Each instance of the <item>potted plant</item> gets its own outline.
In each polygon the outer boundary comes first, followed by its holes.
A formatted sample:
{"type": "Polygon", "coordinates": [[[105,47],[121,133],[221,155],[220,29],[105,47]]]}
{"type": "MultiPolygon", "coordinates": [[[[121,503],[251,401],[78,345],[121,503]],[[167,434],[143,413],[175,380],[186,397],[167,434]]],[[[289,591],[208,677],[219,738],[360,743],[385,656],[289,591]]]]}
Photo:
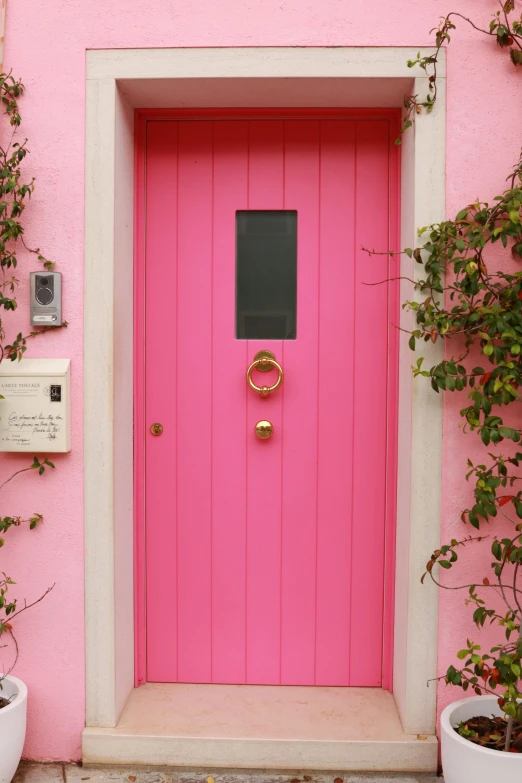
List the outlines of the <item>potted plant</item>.
{"type": "MultiPolygon", "coordinates": [[[[468,460],[467,480],[473,484],[474,502],[461,513],[462,522],[479,531],[444,544],[430,556],[422,582],[427,576],[442,589],[464,591],[478,631],[491,624],[497,631],[497,643],[485,652],[476,641],[467,638],[443,677],[447,684],[474,695],[451,704],[441,714],[442,765],[445,783],[521,783],[522,775],[522,521],[522,452],[516,449],[522,438],[520,407],[522,383],[522,157],[508,178],[508,188],[491,203],[478,201],[465,207],[454,218],[418,230],[425,243],[415,249],[407,248],[403,252],[423,267],[414,300],[403,304],[413,315],[414,327],[410,334],[409,347],[415,351],[418,341],[446,343],[446,358],[427,368],[421,356],[413,366],[413,375],[429,378],[434,392],[465,393],[468,401],[460,412],[463,430],[480,435],[485,455],[478,463],[468,460]],[[477,572],[475,581],[457,582],[452,577],[463,547],[486,547],[491,551],[490,566],[477,572]],[[494,528],[485,535],[483,525],[496,519],[508,533],[494,528]]],[[[494,39],[500,48],[507,51],[514,66],[522,65],[522,17],[514,19],[514,0],[501,0],[500,8],[485,31],[457,12],[444,17],[436,31],[435,54],[409,61],[410,68],[418,64],[428,75],[429,93],[424,100],[412,95],[405,98],[405,114],[401,134],[414,124],[417,113],[433,110],[437,97],[437,62],[442,45],[449,44],[454,18],[460,18],[494,39]]]]}
{"type": "Polygon", "coordinates": [[[456,653],[456,663],[449,666],[443,679],[476,697],[455,703],[443,712],[441,730],[443,771],[446,783],[490,783],[494,774],[504,783],[521,782],[522,778],[522,490],[518,488],[522,477],[522,452],[516,451],[522,435],[519,415],[509,421],[506,409],[519,402],[522,381],[522,158],[510,177],[509,188],[492,203],[475,202],[459,212],[455,219],[429,226],[420,233],[429,237],[420,249],[404,251],[424,266],[425,277],[416,285],[421,297],[404,305],[413,312],[416,323],[410,337],[410,347],[414,350],[418,341],[452,341],[456,352],[427,369],[421,356],[413,367],[414,376],[428,377],[435,392],[467,393],[467,404],[460,410],[464,431],[478,432],[485,451],[480,464],[468,460],[467,480],[473,484],[474,503],[461,511],[462,522],[479,531],[444,544],[430,556],[422,582],[427,576],[442,589],[465,591],[467,605],[473,609],[473,620],[479,630],[490,624],[498,629],[498,642],[485,653],[475,641],[468,639],[456,653]],[[492,563],[471,582],[459,583],[451,578],[463,546],[489,547],[492,563]],[[513,273],[489,270],[488,250],[498,243],[507,250],[517,266],[513,273]],[[483,524],[496,519],[510,525],[508,534],[482,533],[483,524]]]}
{"type": "Polygon", "coordinates": [[[464,590],[478,630],[493,624],[498,630],[498,641],[487,653],[473,640],[467,639],[444,675],[446,682],[476,696],[448,706],[441,717],[442,760],[445,783],[491,783],[494,774],[504,783],[520,783],[522,776],[522,490],[517,483],[522,480],[522,452],[516,451],[522,435],[519,416],[507,422],[505,410],[519,402],[522,376],[522,157],[509,179],[509,188],[492,203],[475,202],[459,212],[455,218],[423,229],[418,233],[429,236],[420,249],[403,251],[424,267],[424,277],[415,285],[420,297],[403,305],[413,313],[416,327],[411,331],[409,345],[414,350],[418,341],[451,341],[456,352],[427,369],[421,356],[413,367],[413,375],[429,378],[435,392],[467,393],[468,402],[460,412],[464,430],[479,433],[484,449],[483,463],[475,464],[469,459],[466,479],[473,483],[474,503],[461,512],[462,521],[478,531],[440,546],[430,557],[422,581],[428,577],[443,590],[464,590]],[[491,565],[472,582],[456,583],[448,572],[457,567],[461,548],[470,546],[487,547],[491,550],[491,565]],[[517,267],[512,274],[488,269],[488,250],[498,243],[509,252],[517,267]],[[496,518],[510,525],[510,533],[503,536],[482,533],[482,526],[496,518]],[[508,444],[507,454],[500,451],[499,444],[508,444]]]}
{"type": "Polygon", "coordinates": [[[522,158],[509,179],[509,188],[492,203],[476,202],[459,211],[455,219],[429,226],[420,233],[429,237],[420,249],[404,251],[424,266],[425,277],[416,285],[421,297],[404,305],[413,312],[416,323],[410,337],[410,347],[414,350],[418,341],[451,341],[456,353],[426,369],[421,356],[413,368],[414,376],[428,377],[435,392],[466,393],[468,402],[460,412],[464,430],[479,433],[484,449],[484,458],[478,465],[469,460],[466,479],[473,483],[474,503],[462,511],[462,521],[478,531],[440,546],[429,559],[422,582],[427,576],[443,589],[464,591],[478,630],[493,624],[498,630],[498,641],[487,653],[473,640],[467,639],[444,675],[445,682],[477,696],[449,706],[442,715],[442,760],[445,783],[490,783],[494,774],[504,783],[522,781],[522,491],[517,484],[522,478],[522,453],[516,450],[522,434],[518,417],[509,422],[505,409],[519,402],[522,377],[522,158]],[[474,582],[460,583],[440,575],[456,567],[462,547],[487,546],[492,553],[489,570],[479,572],[474,582]],[[511,273],[499,271],[489,263],[489,250],[497,244],[508,251],[517,268],[511,273]],[[482,534],[483,524],[497,518],[510,525],[508,535],[482,534]],[[508,444],[507,453],[497,447],[508,444]]]}
{"type": "MultiPolygon", "coordinates": [[[[0,307],[7,311],[14,311],[17,305],[15,293],[18,282],[13,273],[17,266],[17,241],[21,240],[25,249],[36,254],[46,269],[52,269],[54,264],[41,255],[39,251],[28,248],[24,240],[24,230],[21,219],[27,200],[34,188],[34,182],[22,183],[20,167],[27,153],[26,142],[20,144],[14,141],[14,135],[21,122],[18,106],[18,99],[24,92],[23,84],[10,75],[0,74],[0,102],[3,108],[3,119],[7,120],[9,141],[0,148],[0,265],[2,272],[0,283],[0,307]]],[[[33,602],[21,604],[10,594],[15,583],[0,567],[0,650],[8,648],[2,658],[12,658],[5,672],[0,668],[0,783],[10,783],[20,760],[25,738],[27,699],[27,688],[22,681],[11,674],[18,657],[18,645],[14,630],[17,617],[43,599],[53,587],[49,588],[33,602]]],[[[6,330],[0,318],[0,361],[19,361],[26,350],[27,340],[54,327],[43,327],[24,336],[21,332],[11,344],[4,344],[6,330]]],[[[29,520],[16,516],[0,516],[0,548],[4,546],[3,534],[26,523],[33,530],[42,520],[41,514],[35,514],[29,520]]],[[[54,464],[47,459],[40,460],[36,456],[31,465],[16,471],[0,485],[0,490],[16,476],[29,471],[42,475],[47,467],[54,468],[54,464]]]]}

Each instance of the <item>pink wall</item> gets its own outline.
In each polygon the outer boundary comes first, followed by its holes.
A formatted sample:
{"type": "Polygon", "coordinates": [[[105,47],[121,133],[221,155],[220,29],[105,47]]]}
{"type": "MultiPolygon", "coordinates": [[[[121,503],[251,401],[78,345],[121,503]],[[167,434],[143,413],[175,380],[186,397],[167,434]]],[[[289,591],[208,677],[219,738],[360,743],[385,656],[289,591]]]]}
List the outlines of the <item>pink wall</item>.
{"type": "MultiPolygon", "coordinates": [[[[46,524],[35,533],[15,532],[1,557],[20,584],[20,594],[32,599],[56,580],[53,593],[18,624],[22,651],[17,673],[28,682],[31,695],[26,756],[41,759],[79,759],[84,713],[82,414],[82,289],[84,170],[84,50],[91,48],[296,45],[307,46],[420,46],[432,44],[429,32],[440,15],[452,9],[476,15],[485,26],[497,4],[492,0],[479,4],[466,0],[449,5],[438,0],[377,0],[371,4],[347,0],[195,0],[91,0],[90,4],[80,0],[11,0],[7,13],[5,68],[23,77],[29,91],[22,104],[23,132],[30,140],[29,173],[37,175],[37,187],[28,216],[27,239],[57,260],[64,277],[64,305],[70,327],[54,336],[37,340],[31,350],[31,356],[70,356],[73,361],[73,449],[70,455],[56,459],[57,474],[39,480],[36,475],[24,476],[9,490],[3,513],[45,512],[46,524]]],[[[519,152],[522,111],[520,96],[522,69],[516,73],[496,46],[462,25],[454,36],[448,66],[447,207],[451,216],[468,200],[497,193],[519,152]]],[[[465,457],[478,453],[476,438],[457,433],[459,399],[446,402],[443,537],[447,538],[460,529],[458,514],[464,499],[461,477],[465,470],[465,457]]],[[[441,672],[464,635],[469,614],[460,596],[443,596],[440,647],[441,672]]],[[[27,325],[26,288],[24,283],[22,305],[14,321],[27,325]]],[[[24,458],[2,458],[4,472],[25,463],[24,458]]],[[[459,693],[441,689],[441,703],[459,693]]]]}

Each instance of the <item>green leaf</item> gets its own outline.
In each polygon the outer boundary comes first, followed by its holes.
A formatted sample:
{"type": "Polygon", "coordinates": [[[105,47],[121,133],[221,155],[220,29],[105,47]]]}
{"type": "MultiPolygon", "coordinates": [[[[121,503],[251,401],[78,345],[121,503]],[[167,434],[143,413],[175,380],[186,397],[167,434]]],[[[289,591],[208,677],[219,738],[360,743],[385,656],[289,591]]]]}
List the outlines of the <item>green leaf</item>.
{"type": "Polygon", "coordinates": [[[457,214],[456,219],[458,221],[464,220],[467,216],[468,212],[467,209],[463,209],[457,214]]]}
{"type": "Polygon", "coordinates": [[[457,673],[456,669],[452,666],[450,666],[447,671],[446,677],[449,683],[452,683],[457,673]]]}

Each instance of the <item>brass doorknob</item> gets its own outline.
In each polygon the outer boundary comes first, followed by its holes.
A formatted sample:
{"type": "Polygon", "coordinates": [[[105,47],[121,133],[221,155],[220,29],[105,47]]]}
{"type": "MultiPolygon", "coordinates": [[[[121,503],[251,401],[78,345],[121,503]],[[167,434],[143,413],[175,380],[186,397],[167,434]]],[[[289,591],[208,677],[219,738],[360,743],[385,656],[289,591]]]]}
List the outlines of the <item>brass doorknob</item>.
{"type": "Polygon", "coordinates": [[[151,433],[156,436],[157,436],[161,435],[163,431],[163,427],[161,423],[153,423],[150,428],[151,433]]]}
{"type": "Polygon", "coordinates": [[[271,437],[273,433],[274,428],[271,422],[266,420],[260,420],[255,426],[255,432],[257,436],[261,439],[267,439],[271,437]]]}

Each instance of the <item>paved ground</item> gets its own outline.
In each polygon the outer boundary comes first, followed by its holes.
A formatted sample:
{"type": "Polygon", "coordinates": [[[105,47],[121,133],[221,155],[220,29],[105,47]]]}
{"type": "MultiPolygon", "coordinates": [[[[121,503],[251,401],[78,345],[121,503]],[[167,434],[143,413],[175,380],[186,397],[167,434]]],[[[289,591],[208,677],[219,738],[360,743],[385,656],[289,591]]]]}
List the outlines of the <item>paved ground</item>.
{"type": "Polygon", "coordinates": [[[264,772],[247,773],[239,771],[215,772],[216,773],[167,768],[88,766],[53,764],[35,764],[26,762],[21,764],[13,783],[372,783],[443,783],[443,779],[428,775],[349,773],[306,773],[272,774],[264,772]]]}

